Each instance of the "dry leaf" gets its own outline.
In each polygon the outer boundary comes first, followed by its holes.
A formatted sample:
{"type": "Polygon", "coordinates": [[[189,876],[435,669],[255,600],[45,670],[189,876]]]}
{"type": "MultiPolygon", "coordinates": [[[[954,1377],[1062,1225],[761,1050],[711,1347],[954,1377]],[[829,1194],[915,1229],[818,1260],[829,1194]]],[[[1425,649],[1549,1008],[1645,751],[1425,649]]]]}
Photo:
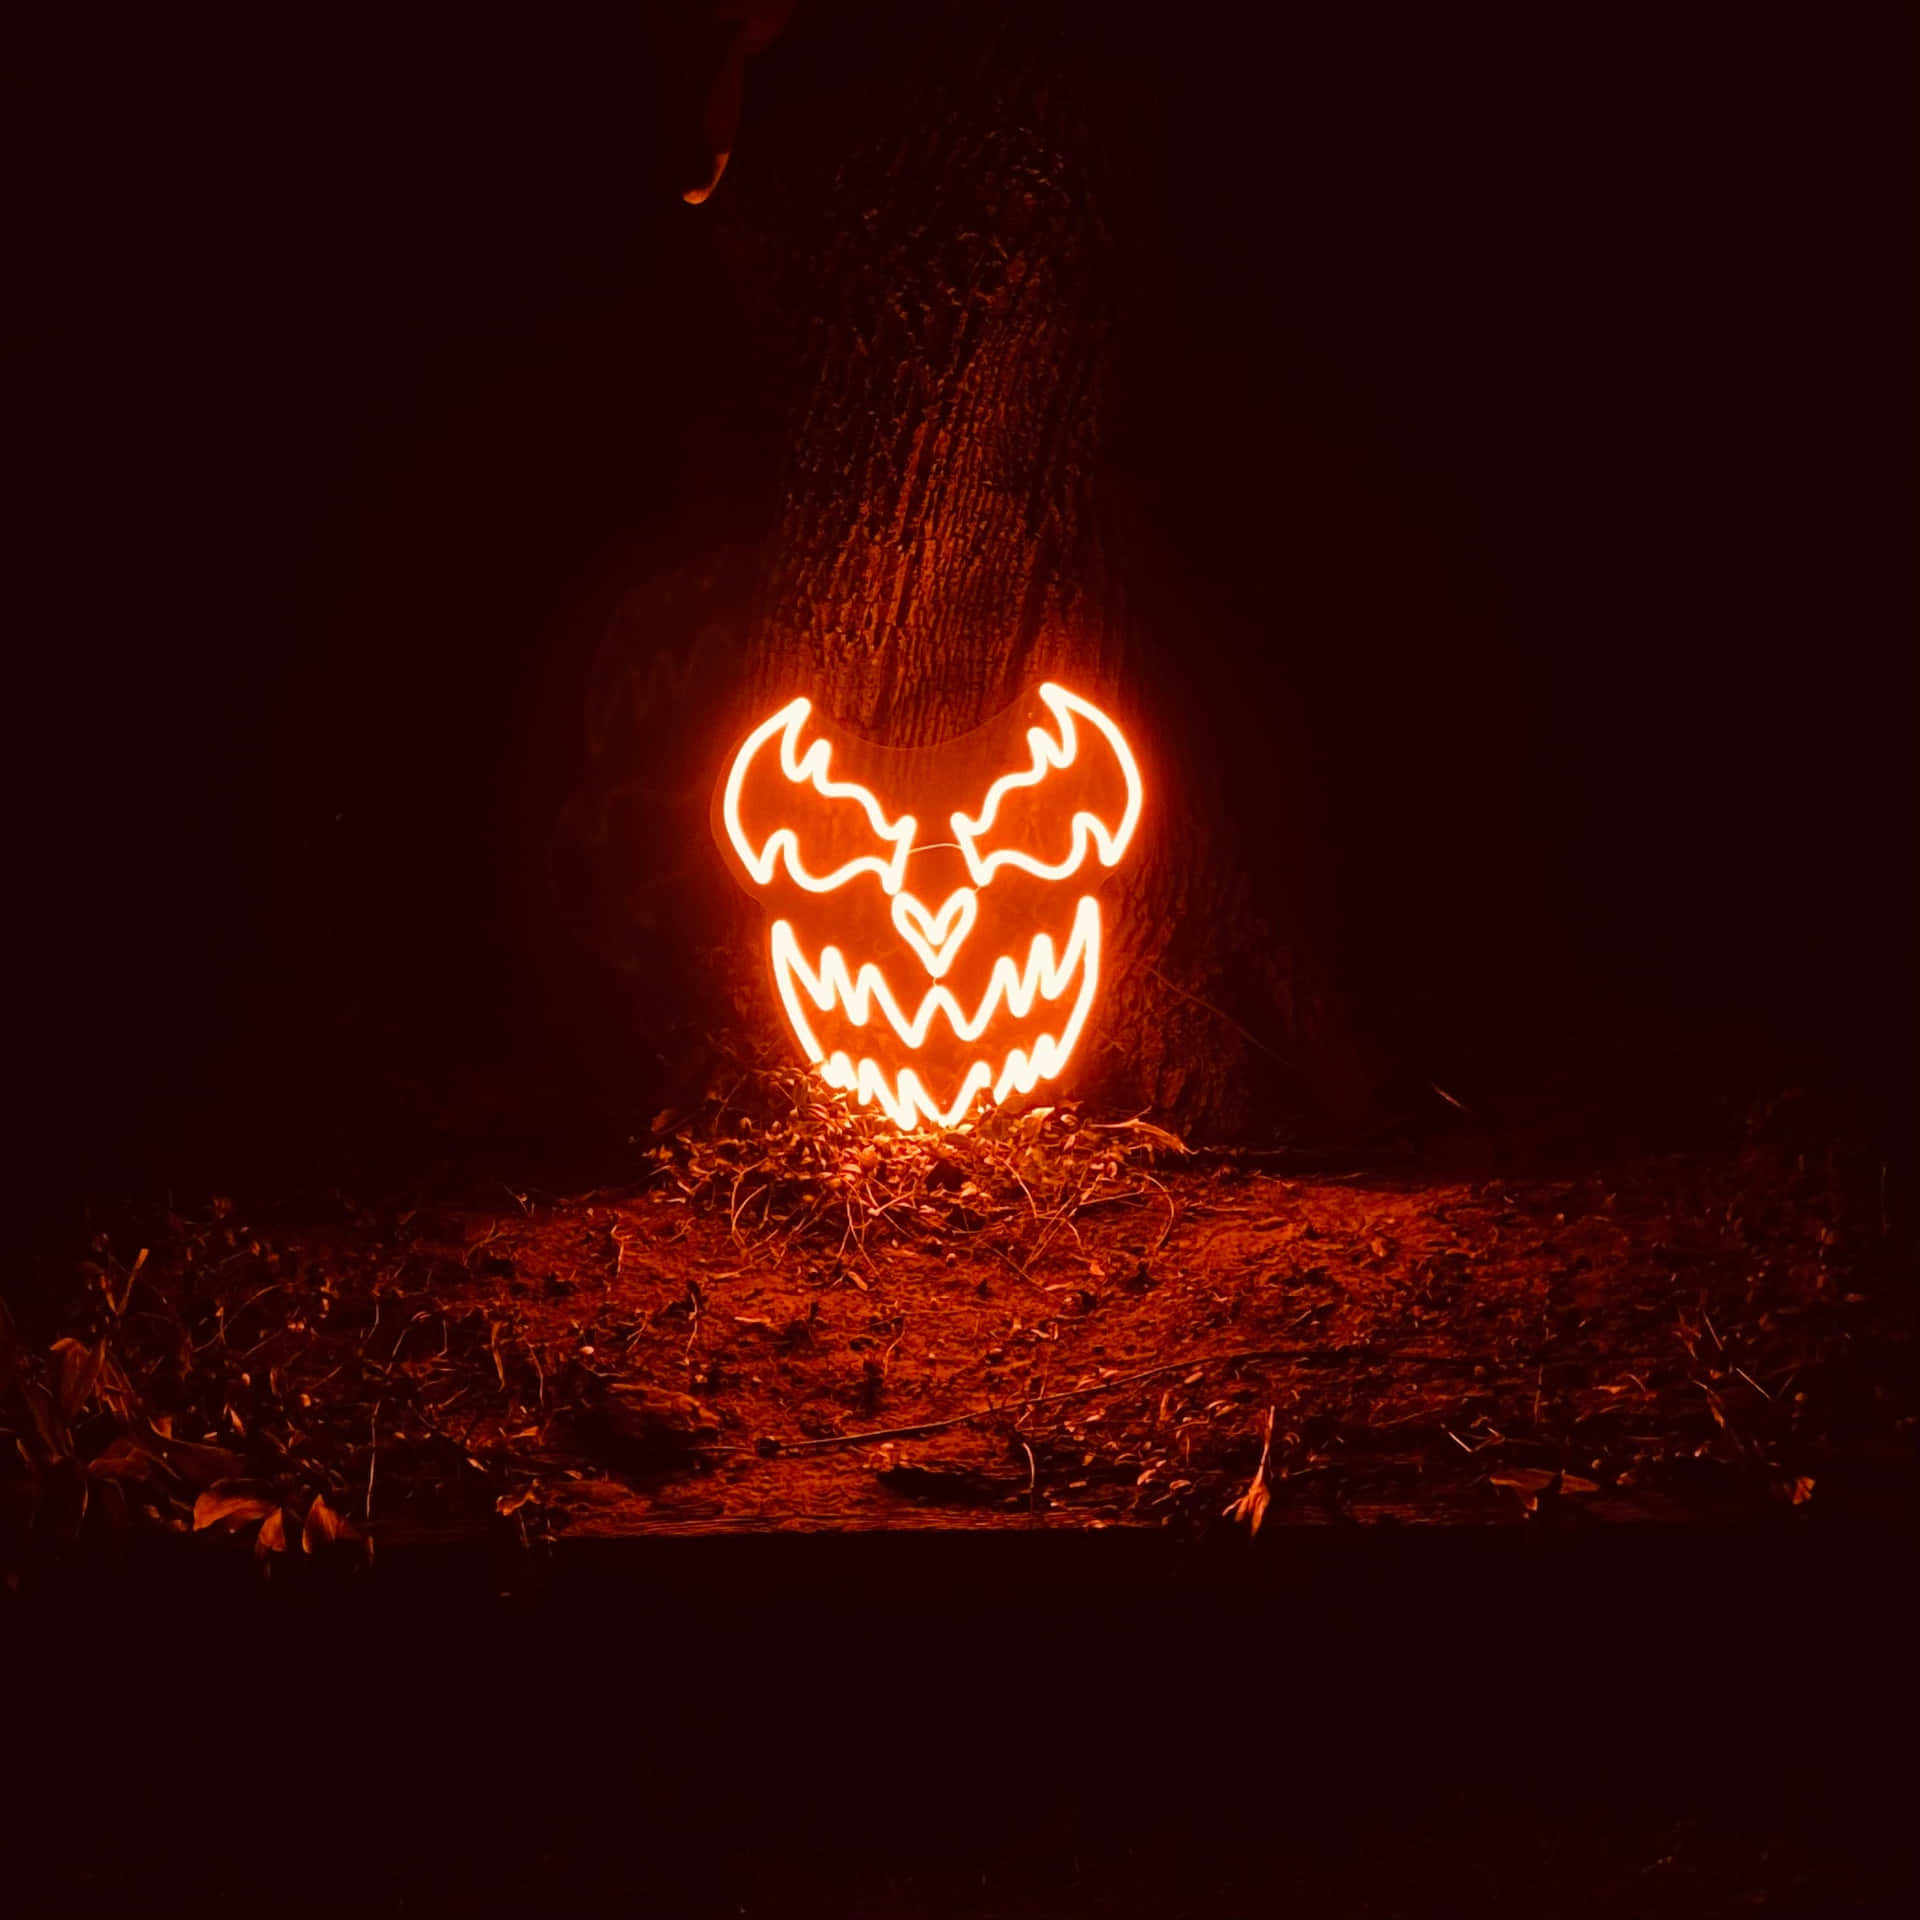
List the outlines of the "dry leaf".
{"type": "Polygon", "coordinates": [[[55,1458],[65,1457],[70,1448],[70,1436],[53,1396],[37,1382],[21,1377],[19,1384],[40,1440],[48,1452],[55,1458]]]}
{"type": "Polygon", "coordinates": [[[1536,1496],[1553,1483],[1557,1476],[1554,1471],[1532,1468],[1507,1468],[1489,1475],[1491,1485],[1507,1488],[1525,1495],[1536,1496]]]}
{"type": "Polygon", "coordinates": [[[1268,1476],[1274,1417],[1274,1409],[1270,1406],[1266,1418],[1262,1453],[1253,1478],[1246,1492],[1225,1511],[1225,1518],[1248,1523],[1251,1537],[1258,1535],[1271,1500],[1271,1486],[1268,1476]]]}
{"type": "Polygon", "coordinates": [[[1524,1508],[1530,1513],[1537,1511],[1541,1500],[1561,1496],[1594,1494],[1600,1490],[1597,1483],[1581,1476],[1535,1468],[1508,1468],[1489,1475],[1490,1484],[1514,1491],[1521,1497],[1524,1508]]]}
{"type": "Polygon", "coordinates": [[[110,1351],[104,1357],[96,1389],[99,1400],[123,1424],[133,1424],[137,1418],[137,1406],[142,1396],[124,1369],[110,1351]]]}
{"type": "Polygon", "coordinates": [[[256,1537],[254,1549],[256,1556],[263,1559],[270,1554],[286,1551],[288,1545],[286,1529],[286,1511],[277,1505],[263,1522],[256,1537]]]}
{"type": "Polygon", "coordinates": [[[105,1340],[90,1346],[69,1337],[55,1341],[52,1350],[59,1362],[57,1397],[63,1419],[70,1422],[92,1395],[105,1355],[105,1340]]]}
{"type": "Polygon", "coordinates": [[[232,1532],[245,1524],[262,1520],[277,1511],[277,1502],[252,1493],[215,1487],[202,1492],[195,1501],[193,1527],[195,1532],[219,1525],[232,1532]]]}
{"type": "Polygon", "coordinates": [[[180,1440],[151,1426],[146,1432],[135,1436],[141,1445],[154,1451],[190,1485],[206,1487],[241,1475],[245,1464],[242,1457],[231,1450],[210,1444],[180,1440]]]}
{"type": "Polygon", "coordinates": [[[329,1506],[323,1496],[316,1495],[310,1505],[302,1528],[302,1550],[311,1555],[338,1537],[339,1517],[329,1506]]]}
{"type": "Polygon", "coordinates": [[[112,1480],[149,1479],[165,1471],[164,1463],[156,1453],[130,1437],[123,1436],[112,1443],[88,1463],[88,1473],[100,1478],[112,1480]]]}
{"type": "Polygon", "coordinates": [[[302,1550],[309,1555],[320,1553],[336,1543],[352,1543],[361,1540],[360,1532],[342,1515],[330,1507],[323,1496],[316,1495],[309,1508],[302,1530],[302,1550]]]}

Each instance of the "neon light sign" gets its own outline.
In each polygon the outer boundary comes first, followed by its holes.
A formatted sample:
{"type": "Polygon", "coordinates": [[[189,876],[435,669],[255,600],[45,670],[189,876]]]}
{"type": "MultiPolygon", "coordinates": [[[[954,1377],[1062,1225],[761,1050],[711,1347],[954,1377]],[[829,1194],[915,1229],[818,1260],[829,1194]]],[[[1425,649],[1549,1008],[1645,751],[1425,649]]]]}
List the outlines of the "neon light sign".
{"type": "Polygon", "coordinates": [[[753,729],[735,751],[714,797],[714,833],[738,880],[767,907],[772,980],[796,1040],[827,1083],[883,1110],[901,1128],[956,1125],[984,1094],[1002,1102],[1060,1074],[1082,1035],[1099,989],[1102,923],[1095,890],[1124,857],[1139,824],[1144,793],[1137,763],[1118,727],[1090,702],[1049,682],[987,726],[937,749],[888,749],[839,733],[797,697],[753,729]],[[1007,736],[1025,720],[1025,766],[1007,736]]]}

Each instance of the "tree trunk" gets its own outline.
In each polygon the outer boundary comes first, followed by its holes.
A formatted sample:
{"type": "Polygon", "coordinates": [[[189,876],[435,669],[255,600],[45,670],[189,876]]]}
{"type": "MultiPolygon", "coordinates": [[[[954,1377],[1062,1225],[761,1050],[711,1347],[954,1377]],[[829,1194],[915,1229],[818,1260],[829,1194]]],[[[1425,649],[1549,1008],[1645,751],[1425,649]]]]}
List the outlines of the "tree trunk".
{"type": "MultiPolygon", "coordinates": [[[[673,624],[665,603],[688,595],[697,568],[670,566],[650,588],[650,612],[615,621],[606,670],[624,687],[650,686],[654,733],[706,700],[724,709],[678,729],[710,748],[798,690],[853,732],[894,747],[932,743],[979,726],[1035,681],[1055,676],[1108,707],[1138,746],[1150,787],[1137,854],[1108,888],[1105,1000],[1070,1070],[1071,1091],[1155,1112],[1199,1135],[1232,1134],[1304,1106],[1353,1105],[1358,1081],[1294,936],[1252,886],[1236,854],[1207,746],[1206,716],[1181,698],[1185,636],[1142,613],[1141,566],[1153,536],[1127,454],[1123,351],[1132,297],[1153,269],[1152,122],[1145,64],[1093,6],[961,4],[800,15],[795,37],[886,33],[885,54],[862,38],[862,83],[752,137],[705,216],[724,222],[725,248],[792,393],[784,467],[756,562],[754,599],[710,589],[705,643],[690,649],[679,699],[662,696],[674,674],[640,662],[673,624]],[[894,83],[870,84],[882,56],[894,83]]],[[[759,925],[739,913],[716,961],[759,989],[759,925]]],[[[685,801],[701,775],[691,760],[670,781],[685,801]]]]}

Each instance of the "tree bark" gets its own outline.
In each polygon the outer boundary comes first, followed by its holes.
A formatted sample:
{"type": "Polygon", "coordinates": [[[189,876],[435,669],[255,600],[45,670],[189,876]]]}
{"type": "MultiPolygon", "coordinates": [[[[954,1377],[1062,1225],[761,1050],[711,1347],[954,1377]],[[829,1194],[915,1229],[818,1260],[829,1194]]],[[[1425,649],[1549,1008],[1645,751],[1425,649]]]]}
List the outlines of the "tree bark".
{"type": "MultiPolygon", "coordinates": [[[[1068,4],[991,8],[962,3],[799,18],[794,33],[887,32],[886,49],[862,43],[863,86],[743,152],[709,212],[724,221],[725,247],[792,399],[783,469],[758,555],[734,557],[756,586],[684,640],[682,699],[662,698],[674,672],[658,662],[662,614],[614,622],[608,669],[623,686],[650,685],[655,732],[697,700],[718,702],[725,724],[683,728],[704,741],[742,731],[774,701],[803,690],[845,727],[889,746],[929,744],[978,726],[1040,678],[1057,677],[1108,707],[1138,746],[1149,786],[1138,851],[1108,889],[1105,1001],[1070,1071],[1072,1092],[1155,1112],[1199,1136],[1236,1134],[1314,1106],[1352,1107],[1362,1091],[1351,1052],[1273,900],[1257,900],[1225,824],[1202,716],[1180,698],[1182,636],[1143,612],[1140,573],[1153,531],[1129,471],[1123,353],[1132,299],[1154,267],[1150,74],[1097,7],[1068,4]]],[[[757,984],[758,922],[736,910],[716,961],[757,984]]],[[[648,591],[686,598],[696,569],[676,563],[648,591]]],[[[689,763],[674,778],[691,791],[700,771],[689,763]]]]}

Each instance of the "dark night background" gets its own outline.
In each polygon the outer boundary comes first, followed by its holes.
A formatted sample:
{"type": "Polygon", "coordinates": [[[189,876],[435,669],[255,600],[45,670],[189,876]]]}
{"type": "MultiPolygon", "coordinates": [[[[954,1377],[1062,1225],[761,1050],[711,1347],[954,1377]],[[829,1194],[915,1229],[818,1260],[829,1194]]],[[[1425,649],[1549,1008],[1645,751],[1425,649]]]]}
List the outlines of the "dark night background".
{"type": "MultiPolygon", "coordinates": [[[[1249,807],[1277,807],[1264,878],[1298,896],[1330,979],[1401,1072],[1487,1093],[1640,1037],[1649,1062],[1689,1038],[1835,1081],[1902,1126],[1912,1053],[1911,50],[1903,11],[1860,6],[1801,15],[1730,8],[1323,14],[1260,9],[1113,19],[1161,90],[1161,267],[1133,319],[1131,475],[1159,503],[1156,612],[1200,687],[1229,688],[1249,807]],[[1274,786],[1261,743],[1274,716],[1307,756],[1274,786]]],[[[121,23],[24,57],[32,99],[14,250],[25,600],[13,620],[15,1074],[16,1174],[48,1203],[136,1178],[301,1163],[356,1131],[409,1144],[412,1115],[471,1104],[474,1135],[624,1120],[556,995],[533,868],[600,608],[688,542],[751,535],[778,470],[781,418],[717,247],[726,195],[796,127],[856,113],[887,10],[804,4],[751,72],[735,167],[706,208],[680,204],[698,63],[646,27],[300,17],[121,23]]],[[[647,1055],[641,1015],[610,1051],[647,1055]]]]}

